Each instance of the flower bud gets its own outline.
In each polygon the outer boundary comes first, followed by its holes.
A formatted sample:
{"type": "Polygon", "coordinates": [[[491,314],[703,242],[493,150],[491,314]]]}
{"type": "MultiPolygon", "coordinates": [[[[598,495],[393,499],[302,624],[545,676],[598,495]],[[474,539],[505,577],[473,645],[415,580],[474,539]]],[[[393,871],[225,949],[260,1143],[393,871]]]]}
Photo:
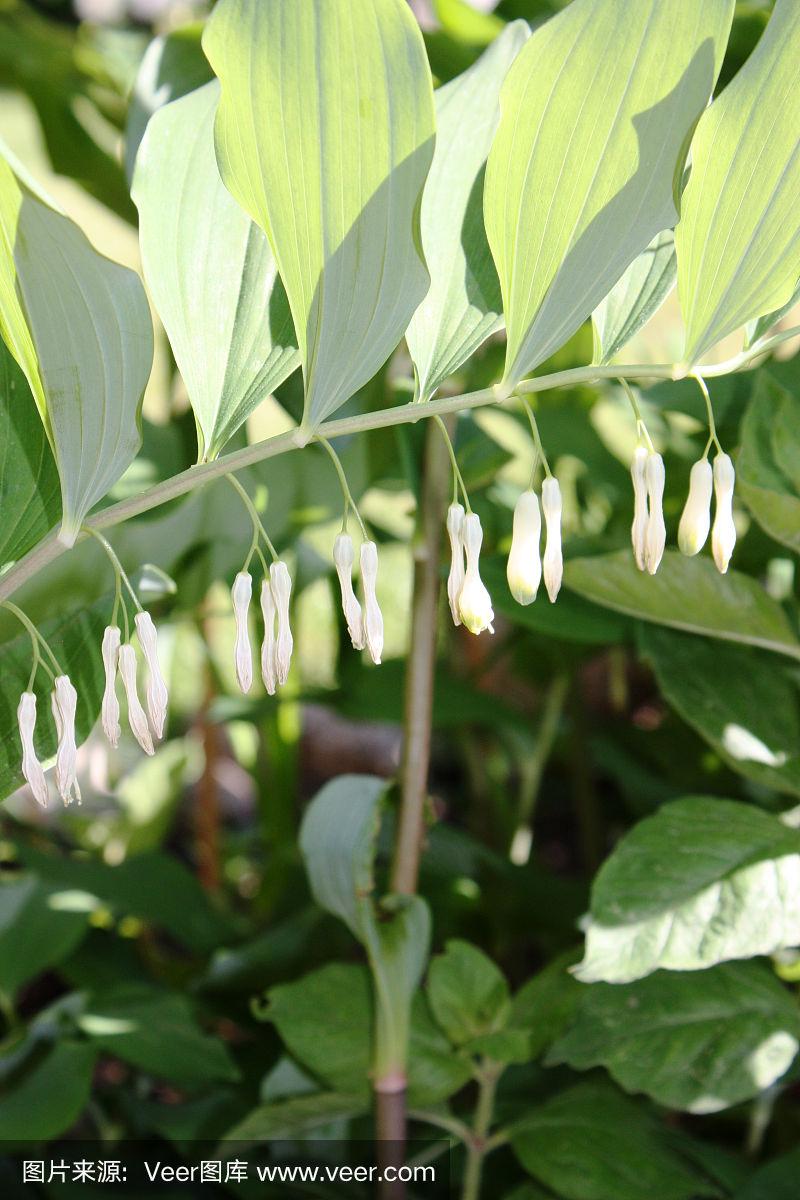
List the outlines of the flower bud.
{"type": "Polygon", "coordinates": [[[512,540],[507,566],[507,577],[510,590],[515,600],[522,605],[528,605],[535,600],[541,579],[542,569],[540,549],[541,518],[538,498],[533,490],[527,490],[520,495],[514,510],[512,540]]]}
{"type": "Polygon", "coordinates": [[[544,479],[542,486],[542,507],[546,524],[546,542],[543,563],[544,582],[551,602],[555,602],[561,586],[563,570],[561,535],[562,501],[559,483],[555,477],[550,476],[544,479]]]}
{"type": "Polygon", "coordinates": [[[232,599],[236,628],[235,653],[235,666],[238,685],[243,693],[247,693],[252,685],[252,654],[250,642],[248,617],[252,590],[252,578],[248,572],[239,572],[235,578],[232,590],[232,599]]]}
{"type": "Polygon", "coordinates": [[[260,601],[264,625],[264,633],[261,652],[261,667],[262,677],[266,691],[270,695],[274,695],[277,687],[276,650],[275,621],[276,617],[276,608],[269,579],[264,578],[261,585],[260,601]]]}
{"type": "Polygon", "coordinates": [[[101,709],[102,726],[108,740],[112,747],[116,748],[121,734],[120,719],[120,708],[116,693],[116,682],[118,659],[121,640],[120,629],[116,626],[108,626],[104,632],[101,650],[105,675],[105,685],[101,709]]]}
{"type": "Polygon", "coordinates": [[[479,516],[473,512],[464,517],[462,532],[462,537],[466,558],[466,565],[464,581],[458,599],[458,610],[462,621],[470,632],[477,635],[487,629],[494,634],[493,623],[494,616],[490,594],[481,580],[479,572],[479,558],[483,535],[479,516]]]}
{"type": "Polygon", "coordinates": [[[664,552],[666,537],[666,529],[663,514],[663,495],[665,483],[665,473],[663,460],[660,454],[652,452],[647,455],[645,469],[648,503],[648,516],[646,525],[644,554],[646,570],[652,575],[656,573],[664,552]]]}
{"type": "Polygon", "coordinates": [[[376,589],[378,562],[377,549],[374,541],[362,542],[360,553],[361,580],[364,600],[363,615],[363,639],[372,660],[376,665],[380,664],[383,650],[384,632],[383,617],[377,600],[376,589]]]}
{"type": "Polygon", "coordinates": [[[293,649],[293,639],[291,631],[289,606],[292,583],[288,568],[284,562],[278,561],[270,565],[270,583],[276,610],[277,622],[277,630],[275,658],[277,682],[282,687],[287,681],[293,649]]]}
{"type": "Polygon", "coordinates": [[[363,622],[361,607],[353,589],[352,570],[354,559],[353,541],[347,533],[340,533],[334,541],[333,557],[340,585],[343,610],[352,644],[355,649],[360,650],[364,648],[363,622]]]}
{"type": "Polygon", "coordinates": [[[132,645],[126,644],[120,647],[118,659],[119,669],[126,694],[130,728],[142,749],[149,755],[154,755],[153,742],[146,715],[139,699],[136,680],[137,664],[135,651],[132,645]]]}
{"type": "Polygon", "coordinates": [[[54,690],[51,697],[51,705],[58,735],[58,742],[56,758],[56,782],[59,793],[66,806],[74,799],[80,801],[81,795],[76,776],[76,765],[77,753],[75,727],[77,693],[67,675],[56,676],[54,683],[54,690]]]}
{"type": "Polygon", "coordinates": [[[148,669],[148,678],[146,692],[147,707],[152,727],[157,739],[163,738],[166,721],[168,701],[168,690],[160,666],[157,649],[157,633],[150,614],[146,612],[138,612],[135,618],[135,622],[140,644],[148,669]]]}
{"type": "Polygon", "coordinates": [[[44,771],[34,748],[33,737],[36,720],[36,695],[31,692],[24,692],[20,698],[17,714],[23,753],[22,760],[22,773],[38,803],[43,807],[47,807],[48,799],[48,789],[44,771]]]}
{"type": "Polygon", "coordinates": [[[463,527],[465,514],[463,506],[459,503],[454,503],[449,506],[447,514],[447,529],[451,550],[451,562],[447,584],[447,591],[449,604],[453,621],[457,627],[461,624],[458,602],[460,592],[464,582],[465,569],[464,562],[463,527]]]}
{"type": "Polygon", "coordinates": [[[735,479],[735,471],[730,457],[724,453],[718,453],[715,457],[713,467],[713,476],[716,507],[712,535],[712,551],[715,563],[719,571],[723,574],[727,571],[736,541],[736,533],[732,507],[735,479]]]}
{"type": "Polygon", "coordinates": [[[711,464],[704,458],[693,464],[690,475],[689,491],[679,525],[678,538],[679,549],[684,555],[694,556],[701,550],[707,539],[710,527],[710,512],[713,483],[713,474],[711,464]]]}
{"type": "Polygon", "coordinates": [[[645,447],[639,445],[634,452],[631,468],[631,474],[634,491],[634,515],[631,530],[631,538],[636,565],[642,572],[645,568],[645,541],[648,517],[647,494],[647,486],[645,476],[645,470],[648,453],[645,447]]]}

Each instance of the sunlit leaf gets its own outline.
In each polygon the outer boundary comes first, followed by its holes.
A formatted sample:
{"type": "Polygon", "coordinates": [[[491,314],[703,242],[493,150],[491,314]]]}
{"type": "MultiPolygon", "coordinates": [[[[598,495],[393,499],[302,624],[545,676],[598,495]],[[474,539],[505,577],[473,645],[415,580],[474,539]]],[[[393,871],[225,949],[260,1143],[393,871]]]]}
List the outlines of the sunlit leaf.
{"type": "Polygon", "coordinates": [[[800,9],[794,0],[778,0],[766,30],[746,64],[701,119],[692,146],[692,170],[681,204],[681,219],[676,231],[679,294],[687,330],[685,361],[694,364],[719,341],[754,318],[778,310],[790,300],[800,277],[800,211],[796,202],[800,183],[800,95],[797,88],[797,63],[800,52],[800,9]]]}
{"type": "Polygon", "coordinates": [[[266,237],[232,198],[220,179],[214,151],[213,128],[220,86],[214,81],[159,110],[151,119],[138,154],[133,193],[140,215],[140,237],[145,278],[165,327],[199,425],[201,459],[213,459],[261,401],[300,363],[291,316],[266,237]]]}
{"type": "Polygon", "coordinates": [[[781,606],[769,596],[755,579],[734,570],[721,576],[711,560],[703,557],[687,558],[675,551],[667,551],[656,575],[650,576],[637,570],[630,551],[624,550],[613,554],[574,559],[565,564],[564,584],[585,598],[616,611],[677,629],[764,648],[800,659],[800,644],[781,606]]]}
{"type": "Polygon", "coordinates": [[[594,362],[610,363],[629,340],[645,325],[662,304],[674,286],[677,268],[672,230],[666,230],[656,236],[650,244],[632,263],[592,315],[595,339],[594,362]]]}
{"type": "Polygon", "coordinates": [[[797,1052],[800,1035],[800,1015],[793,997],[769,969],[758,963],[726,963],[702,972],[661,972],[627,985],[597,983],[581,989],[582,998],[574,1026],[551,1048],[548,1063],[565,1063],[581,1071],[604,1065],[618,1084],[632,1092],[644,1092],[667,1107],[702,1113],[717,1111],[756,1096],[786,1072],[797,1052]]]}
{"type": "Polygon", "coordinates": [[[141,401],[152,363],[153,331],[143,287],[137,275],[97,253],[79,228],[53,206],[21,176],[16,164],[0,156],[0,332],[26,375],[46,426],[58,467],[62,492],[62,541],[71,546],[88,511],[102,499],[132,461],[139,446],[141,401]]]}
{"type": "Polygon", "coordinates": [[[295,0],[224,0],[215,7],[202,42],[223,88],[216,126],[217,155],[223,180],[242,206],[268,235],[288,297],[301,350],[306,392],[305,425],[314,427],[369,380],[397,346],[430,282],[419,248],[419,201],[433,153],[434,122],[432,82],[420,30],[405,0],[376,0],[369,5],[332,4],[314,0],[298,5],[295,0]]]}
{"type": "Polygon", "coordinates": [[[455,372],[489,335],[502,327],[502,306],[499,283],[486,238],[483,220],[483,180],[485,165],[499,118],[499,91],[511,64],[530,34],[526,23],[519,21],[510,24],[468,71],[436,91],[436,149],[423,195],[421,221],[422,244],[431,279],[430,290],[415,314],[406,335],[416,373],[418,397],[427,400],[447,377],[455,372]]]}
{"type": "Polygon", "coordinates": [[[505,383],[516,383],[563,344],[600,303],[627,268],[659,232],[676,225],[676,195],[691,132],[710,95],[718,72],[733,14],[733,0],[645,0],[635,5],[621,5],[612,0],[577,0],[535,32],[516,60],[501,91],[501,120],[487,166],[484,204],[488,237],[500,278],[508,337],[505,383]]]}
{"type": "Polygon", "coordinates": [[[627,833],[602,867],[594,883],[584,959],[575,972],[583,982],[627,983],[659,970],[697,970],[724,961],[768,954],[800,943],[800,833],[773,816],[747,804],[714,798],[688,797],[666,804],[627,833]]]}

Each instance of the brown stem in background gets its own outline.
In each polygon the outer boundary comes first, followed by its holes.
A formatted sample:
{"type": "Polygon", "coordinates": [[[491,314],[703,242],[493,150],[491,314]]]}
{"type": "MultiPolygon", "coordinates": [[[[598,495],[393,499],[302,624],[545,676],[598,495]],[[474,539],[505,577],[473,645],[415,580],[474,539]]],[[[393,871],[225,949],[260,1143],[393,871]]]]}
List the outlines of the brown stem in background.
{"type": "Polygon", "coordinates": [[[400,774],[401,800],[390,887],[394,893],[415,894],[417,887],[427,798],[440,582],[441,543],[451,482],[446,445],[432,421],[427,429],[417,533],[414,544],[414,577],[410,645],[406,676],[403,750],[400,774]]]}
{"type": "Polygon", "coordinates": [[[204,754],[204,765],[196,790],[196,803],[194,807],[195,854],[199,881],[206,890],[214,891],[219,888],[221,879],[220,862],[220,811],[217,778],[217,766],[222,750],[220,728],[210,719],[209,712],[215,693],[211,671],[206,666],[206,679],[203,703],[197,718],[197,729],[202,742],[204,754]]]}
{"type": "MultiPolygon", "coordinates": [[[[442,532],[451,483],[445,444],[433,421],[427,427],[414,552],[414,576],[409,658],[407,663],[403,750],[400,777],[401,800],[389,890],[411,896],[417,889],[427,796],[440,583],[440,556],[442,532]]],[[[376,1137],[381,1165],[402,1165],[406,1135],[406,1091],[402,1077],[374,1079],[376,1137]]],[[[404,1200],[405,1184],[383,1182],[380,1189],[381,1200],[404,1200]]]]}

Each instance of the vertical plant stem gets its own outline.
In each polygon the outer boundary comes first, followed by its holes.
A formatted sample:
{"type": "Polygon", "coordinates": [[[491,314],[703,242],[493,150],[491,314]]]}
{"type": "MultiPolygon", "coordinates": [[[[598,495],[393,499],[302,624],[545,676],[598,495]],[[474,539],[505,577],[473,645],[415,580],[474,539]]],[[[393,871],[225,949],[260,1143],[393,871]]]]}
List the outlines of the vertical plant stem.
{"type": "Polygon", "coordinates": [[[532,822],[543,773],[555,742],[569,687],[569,674],[565,671],[558,671],[553,677],[546,693],[539,730],[533,754],[527,768],[519,806],[517,825],[510,848],[510,859],[516,865],[524,865],[529,861],[532,842],[532,822]]]}
{"type": "Polygon", "coordinates": [[[487,1143],[493,1118],[496,1088],[500,1077],[500,1068],[494,1062],[484,1061],[479,1078],[479,1092],[471,1141],[468,1147],[467,1161],[462,1190],[462,1200],[479,1200],[484,1162],[487,1151],[487,1143]]]}
{"type": "Polygon", "coordinates": [[[428,782],[433,695],[433,686],[440,586],[440,562],[442,534],[449,495],[449,477],[446,446],[432,423],[427,429],[417,532],[414,543],[414,579],[410,643],[406,679],[403,750],[400,775],[401,801],[391,879],[391,891],[413,895],[417,889],[428,782]]]}
{"type": "MultiPolygon", "coordinates": [[[[403,750],[400,781],[401,799],[390,885],[391,891],[412,896],[417,888],[427,794],[440,577],[439,573],[442,530],[449,492],[449,473],[445,445],[432,421],[427,427],[416,532],[414,543],[414,574],[410,648],[407,668],[403,750]]],[[[406,1080],[394,1071],[387,1077],[377,1072],[374,1079],[376,1136],[380,1166],[402,1164],[406,1135],[406,1080]]],[[[381,1183],[380,1200],[402,1200],[406,1192],[403,1183],[381,1183]]]]}
{"type": "Polygon", "coordinates": [[[197,787],[197,801],[194,812],[195,849],[199,882],[206,890],[215,891],[220,887],[220,817],[217,778],[217,766],[220,755],[220,730],[210,717],[210,707],[214,697],[213,675],[207,665],[205,692],[197,723],[197,728],[203,745],[204,765],[197,787]]]}

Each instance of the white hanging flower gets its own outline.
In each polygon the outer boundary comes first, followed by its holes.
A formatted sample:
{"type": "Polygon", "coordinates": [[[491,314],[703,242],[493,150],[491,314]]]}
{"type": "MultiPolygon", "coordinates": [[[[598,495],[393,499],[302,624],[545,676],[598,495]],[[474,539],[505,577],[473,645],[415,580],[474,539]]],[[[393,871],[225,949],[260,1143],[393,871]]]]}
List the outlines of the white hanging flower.
{"type": "Polygon", "coordinates": [[[364,602],[363,609],[363,639],[372,660],[376,665],[380,665],[383,648],[384,634],[383,617],[376,597],[376,587],[378,564],[377,548],[373,541],[362,542],[360,553],[361,578],[364,602]]]}
{"type": "Polygon", "coordinates": [[[56,758],[56,780],[58,791],[66,806],[74,799],[80,801],[81,795],[76,775],[77,750],[75,732],[77,693],[67,675],[56,676],[54,683],[54,690],[51,697],[51,705],[58,736],[58,742],[56,758]]]}
{"type": "Polygon", "coordinates": [[[352,538],[342,531],[334,540],[333,557],[340,585],[343,610],[352,644],[356,650],[364,649],[363,620],[361,606],[355,594],[352,579],[352,570],[354,559],[354,551],[352,538]]]}
{"type": "Polygon", "coordinates": [[[562,499],[558,480],[551,475],[542,482],[542,507],[546,524],[546,542],[543,563],[544,582],[551,602],[555,602],[561,586],[563,573],[563,563],[561,538],[562,499]]]}
{"type": "Polygon", "coordinates": [[[527,490],[520,495],[514,510],[512,540],[507,566],[507,577],[510,590],[515,600],[522,605],[527,605],[535,601],[542,574],[542,567],[540,550],[541,518],[538,498],[533,490],[527,490]]]}
{"type": "Polygon", "coordinates": [[[275,621],[276,617],[276,608],[269,580],[266,578],[262,580],[260,598],[264,627],[264,633],[261,652],[261,667],[262,677],[266,691],[270,695],[274,695],[277,687],[276,650],[275,621]]]}
{"type": "Polygon", "coordinates": [[[278,561],[270,565],[270,582],[277,615],[277,633],[275,653],[277,683],[282,686],[287,682],[293,648],[293,639],[291,631],[289,606],[292,582],[288,568],[284,562],[278,561]]]}
{"type": "Polygon", "coordinates": [[[147,707],[152,727],[157,739],[163,738],[168,706],[168,691],[159,663],[157,647],[157,632],[150,614],[146,612],[140,612],[134,617],[140,644],[148,669],[148,676],[146,692],[147,707]]]}
{"type": "Polygon", "coordinates": [[[454,503],[449,506],[447,514],[447,529],[451,550],[451,562],[447,584],[447,591],[449,604],[453,621],[457,627],[461,624],[458,603],[459,594],[463,585],[465,572],[464,559],[463,528],[465,513],[463,506],[459,503],[454,503]]]}
{"type": "Polygon", "coordinates": [[[105,686],[102,700],[101,715],[103,729],[111,746],[117,748],[121,733],[120,720],[120,708],[116,693],[116,679],[121,636],[120,629],[116,626],[108,626],[104,632],[102,644],[102,654],[105,676],[105,686]]]}
{"type": "Polygon", "coordinates": [[[634,452],[631,468],[631,474],[634,492],[634,515],[631,530],[631,538],[636,565],[640,571],[645,571],[645,541],[648,518],[647,489],[645,474],[648,452],[644,446],[638,446],[634,452]]]}
{"type": "Polygon", "coordinates": [[[119,670],[126,693],[130,728],[141,747],[148,755],[154,755],[154,747],[147,717],[139,699],[137,688],[137,663],[135,651],[132,645],[125,644],[120,647],[118,659],[119,670]]]}
{"type": "Polygon", "coordinates": [[[494,616],[490,594],[481,580],[479,572],[479,558],[483,535],[479,515],[470,512],[463,519],[462,537],[466,558],[466,565],[464,581],[458,599],[458,610],[462,621],[469,631],[477,635],[488,629],[490,633],[494,633],[493,622],[494,616]]]}
{"type": "Polygon", "coordinates": [[[655,574],[663,556],[666,539],[666,529],[663,514],[663,495],[665,483],[665,472],[663,460],[660,454],[651,451],[647,457],[645,468],[648,500],[648,515],[645,536],[645,568],[651,575],[655,574]]]}
{"type": "Polygon", "coordinates": [[[724,453],[718,453],[715,457],[713,467],[713,477],[716,506],[712,535],[712,552],[716,566],[721,573],[726,574],[736,541],[736,532],[733,516],[733,499],[735,480],[735,471],[730,457],[724,453]]]}
{"type": "Polygon", "coordinates": [[[707,539],[711,522],[710,513],[713,484],[713,473],[711,465],[705,457],[694,463],[691,470],[688,495],[680,521],[678,535],[678,547],[684,555],[694,556],[701,550],[707,539]]]}
{"type": "Polygon", "coordinates": [[[48,789],[44,771],[34,748],[33,737],[35,727],[37,702],[35,694],[31,692],[22,692],[18,706],[17,715],[22,746],[22,773],[38,803],[43,807],[47,807],[48,799],[48,789]]]}
{"type": "Polygon", "coordinates": [[[235,653],[235,666],[238,685],[243,693],[247,693],[251,688],[253,675],[251,650],[248,619],[250,602],[252,594],[252,578],[248,572],[240,572],[236,575],[232,590],[232,599],[236,628],[235,653]]]}

